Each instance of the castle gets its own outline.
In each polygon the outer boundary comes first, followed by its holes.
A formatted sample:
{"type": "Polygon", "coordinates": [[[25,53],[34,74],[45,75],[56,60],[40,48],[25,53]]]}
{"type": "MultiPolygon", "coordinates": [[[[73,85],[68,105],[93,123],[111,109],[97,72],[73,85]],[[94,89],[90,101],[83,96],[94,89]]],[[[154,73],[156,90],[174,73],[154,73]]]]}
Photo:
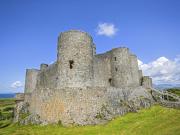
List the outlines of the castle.
{"type": "Polygon", "coordinates": [[[133,108],[123,105],[126,103],[136,109],[140,107],[145,107],[150,106],[153,101],[148,90],[152,87],[152,79],[147,76],[143,76],[142,71],[138,67],[138,63],[136,55],[132,54],[126,47],[115,48],[103,54],[96,54],[96,47],[91,36],[85,32],[75,30],[71,30],[66,32],[61,33],[58,38],[57,59],[52,65],[44,64],[40,64],[40,70],[36,69],[27,69],[26,72],[25,87],[24,94],[17,94],[17,100],[15,121],[19,121],[21,112],[31,114],[26,120],[32,122],[35,118],[40,123],[58,123],[60,120],[63,125],[76,124],[80,125],[97,124],[105,120],[110,120],[115,116],[124,114],[133,108]]]}

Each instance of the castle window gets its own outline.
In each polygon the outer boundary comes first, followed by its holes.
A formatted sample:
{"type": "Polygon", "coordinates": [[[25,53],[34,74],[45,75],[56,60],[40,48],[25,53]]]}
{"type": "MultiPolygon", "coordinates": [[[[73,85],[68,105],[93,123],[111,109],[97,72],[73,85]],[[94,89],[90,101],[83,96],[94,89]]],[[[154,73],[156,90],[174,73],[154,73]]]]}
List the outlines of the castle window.
{"type": "Polygon", "coordinates": [[[115,68],[116,73],[118,70],[118,68],[115,68]]]}
{"type": "Polygon", "coordinates": [[[74,61],[73,60],[69,60],[69,66],[71,70],[73,67],[74,61]]]}
{"type": "Polygon", "coordinates": [[[111,85],[112,80],[110,77],[109,80],[108,80],[111,85]]]}
{"type": "Polygon", "coordinates": [[[115,62],[116,61],[116,57],[114,57],[115,62]]]}

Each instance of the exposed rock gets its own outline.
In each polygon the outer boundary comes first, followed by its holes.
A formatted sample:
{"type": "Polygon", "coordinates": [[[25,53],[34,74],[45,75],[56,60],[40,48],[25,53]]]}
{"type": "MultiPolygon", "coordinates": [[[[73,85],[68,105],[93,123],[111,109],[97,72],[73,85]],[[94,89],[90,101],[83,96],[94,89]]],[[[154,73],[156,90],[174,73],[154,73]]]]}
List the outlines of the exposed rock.
{"type": "Polygon", "coordinates": [[[36,114],[32,115],[34,114],[32,114],[28,116],[24,118],[23,117],[20,121],[19,119],[19,124],[23,125],[34,124],[40,124],[43,122],[40,120],[40,116],[36,114]]]}

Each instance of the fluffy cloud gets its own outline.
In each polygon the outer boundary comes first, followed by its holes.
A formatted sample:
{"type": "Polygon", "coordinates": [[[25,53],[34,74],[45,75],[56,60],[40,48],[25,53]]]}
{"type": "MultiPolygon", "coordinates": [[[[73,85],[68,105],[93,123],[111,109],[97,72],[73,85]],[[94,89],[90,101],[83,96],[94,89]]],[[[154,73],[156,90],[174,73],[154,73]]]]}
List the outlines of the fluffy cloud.
{"type": "Polygon", "coordinates": [[[139,68],[143,70],[144,75],[147,75],[152,77],[153,78],[153,82],[157,84],[166,83],[176,84],[180,84],[180,55],[173,60],[170,60],[165,57],[161,57],[157,59],[156,60],[146,64],[139,60],[138,61],[139,68]]]}
{"type": "Polygon", "coordinates": [[[98,35],[102,35],[110,37],[114,36],[118,30],[115,26],[114,24],[110,23],[99,23],[97,29],[97,33],[98,35]]]}
{"type": "Polygon", "coordinates": [[[16,81],[11,84],[11,88],[19,88],[23,87],[23,85],[20,81],[16,81]]]}

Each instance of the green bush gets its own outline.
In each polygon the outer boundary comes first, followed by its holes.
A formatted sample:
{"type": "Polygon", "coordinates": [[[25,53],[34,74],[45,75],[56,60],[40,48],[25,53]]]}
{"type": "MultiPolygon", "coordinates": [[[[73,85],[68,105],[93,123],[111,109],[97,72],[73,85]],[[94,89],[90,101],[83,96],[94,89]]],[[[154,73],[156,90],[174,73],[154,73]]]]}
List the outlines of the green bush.
{"type": "Polygon", "coordinates": [[[13,111],[14,107],[6,107],[2,110],[5,111],[13,111]]]}

